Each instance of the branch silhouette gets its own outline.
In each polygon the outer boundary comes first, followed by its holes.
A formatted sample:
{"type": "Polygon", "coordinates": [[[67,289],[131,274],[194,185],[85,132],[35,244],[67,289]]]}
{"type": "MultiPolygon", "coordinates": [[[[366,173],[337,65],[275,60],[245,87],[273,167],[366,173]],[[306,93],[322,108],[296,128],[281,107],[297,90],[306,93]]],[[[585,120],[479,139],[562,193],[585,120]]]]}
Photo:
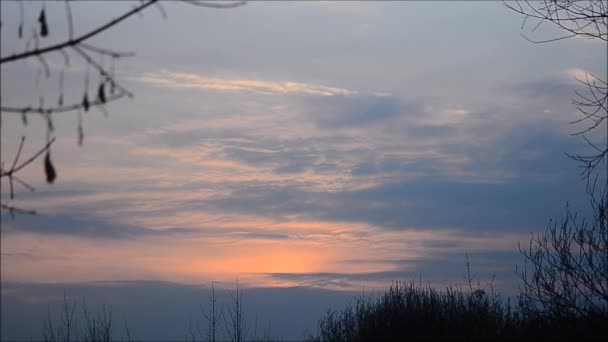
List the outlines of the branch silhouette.
{"type": "MultiPolygon", "coordinates": [[[[521,28],[521,36],[533,43],[548,43],[571,38],[581,38],[597,40],[608,42],[608,3],[604,0],[592,0],[582,1],[560,0],[526,1],[503,1],[503,5],[509,9],[524,16],[521,28]],[[555,38],[545,39],[533,39],[528,36],[534,33],[545,23],[552,25],[566,34],[555,38]],[[534,25],[528,33],[524,33],[530,22],[534,25]]],[[[585,87],[585,93],[575,91],[576,96],[572,101],[582,117],[571,122],[571,124],[588,123],[586,127],[573,134],[581,137],[591,148],[592,152],[588,155],[565,153],[568,157],[579,163],[582,178],[589,184],[602,163],[606,164],[606,171],[608,175],[608,124],[606,130],[605,146],[600,146],[589,139],[587,135],[607,123],[608,115],[608,80],[602,79],[594,74],[586,72],[584,79],[576,79],[579,83],[585,87]]]]}
{"type": "MultiPolygon", "coordinates": [[[[120,52],[91,44],[91,39],[118,25],[136,14],[140,15],[145,10],[153,5],[159,10],[164,19],[168,16],[159,0],[142,1],[120,15],[82,34],[76,34],[70,0],[65,0],[66,24],[68,28],[67,37],[59,42],[46,46],[40,46],[41,41],[52,34],[53,30],[49,27],[45,5],[43,4],[37,19],[32,28],[32,36],[27,40],[23,52],[0,56],[0,64],[4,67],[19,61],[36,60],[40,66],[39,75],[43,74],[48,79],[51,75],[51,69],[45,57],[56,52],[63,57],[64,65],[59,74],[59,98],[56,105],[45,105],[44,96],[38,97],[38,105],[10,105],[0,104],[0,115],[21,115],[22,125],[27,125],[30,114],[40,114],[47,124],[47,143],[23,163],[17,165],[26,137],[22,137],[11,168],[7,170],[1,168],[1,179],[8,179],[10,201],[15,198],[15,182],[30,191],[35,189],[16,174],[45,153],[44,167],[47,182],[52,184],[58,175],[51,159],[51,146],[55,139],[51,134],[55,131],[52,116],[61,113],[78,112],[78,144],[82,145],[84,134],[82,123],[82,111],[87,112],[92,108],[96,108],[107,115],[106,105],[123,98],[133,98],[134,94],[121,85],[115,76],[114,69],[115,62],[123,58],[136,56],[134,52],[120,52]],[[82,100],[64,105],[64,72],[71,64],[74,55],[78,57],[86,67],[86,71],[82,100]],[[94,70],[100,77],[94,96],[89,96],[89,70],[94,70]],[[112,59],[109,71],[103,63],[104,56],[112,59]],[[32,42],[34,46],[30,49],[32,42]]],[[[245,1],[221,2],[223,3],[191,0],[181,0],[184,4],[217,9],[238,7],[244,5],[245,1]]],[[[24,23],[25,11],[24,2],[17,1],[20,13],[20,20],[17,34],[19,39],[24,38],[24,23]]],[[[34,213],[34,211],[21,209],[9,204],[2,203],[0,209],[15,213],[34,213]]]]}

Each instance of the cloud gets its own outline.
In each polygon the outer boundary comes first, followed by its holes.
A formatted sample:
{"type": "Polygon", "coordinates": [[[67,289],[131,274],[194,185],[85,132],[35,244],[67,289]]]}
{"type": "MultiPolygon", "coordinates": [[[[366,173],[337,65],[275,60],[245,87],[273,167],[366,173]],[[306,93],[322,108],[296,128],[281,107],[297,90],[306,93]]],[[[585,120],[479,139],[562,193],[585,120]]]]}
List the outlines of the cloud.
{"type": "Polygon", "coordinates": [[[404,103],[392,96],[374,96],[370,95],[348,96],[341,95],[330,97],[305,99],[304,106],[311,115],[318,127],[325,129],[334,129],[342,127],[364,127],[375,123],[384,122],[400,115],[405,115],[417,112],[422,110],[422,106],[420,102],[411,101],[410,103],[404,103]]]}
{"type": "Polygon", "coordinates": [[[547,75],[541,78],[515,83],[499,88],[513,93],[519,96],[523,96],[528,98],[559,99],[565,99],[569,101],[572,98],[576,97],[575,90],[587,90],[581,85],[579,81],[586,81],[588,77],[592,79],[592,73],[582,68],[572,67],[559,72],[547,75]]]}
{"type": "Polygon", "coordinates": [[[286,234],[274,233],[268,233],[256,231],[251,231],[253,232],[238,232],[232,236],[248,238],[249,239],[279,240],[284,240],[292,238],[290,236],[286,234]]]}
{"type": "Polygon", "coordinates": [[[574,67],[575,68],[570,68],[565,70],[563,73],[566,76],[570,78],[572,83],[576,83],[577,80],[582,81],[586,80],[589,75],[592,74],[588,71],[580,68],[574,67]]]}
{"type": "Polygon", "coordinates": [[[401,280],[415,277],[417,273],[410,271],[406,271],[398,270],[396,271],[369,272],[363,273],[278,273],[265,274],[270,278],[278,281],[296,283],[302,286],[328,288],[349,289],[353,289],[353,282],[367,282],[371,281],[378,282],[387,282],[401,280]]]}
{"type": "Polygon", "coordinates": [[[191,208],[203,207],[222,212],[247,213],[262,213],[266,217],[282,218],[294,215],[328,221],[363,223],[383,229],[390,230],[463,228],[468,231],[534,231],[544,226],[550,214],[559,215],[566,199],[583,204],[582,192],[577,183],[565,183],[558,179],[544,182],[521,180],[497,183],[452,181],[431,178],[388,182],[358,190],[343,190],[330,193],[308,189],[304,186],[281,184],[253,185],[241,184],[226,196],[219,196],[211,200],[195,201],[184,205],[191,208]]]}
{"type": "Polygon", "coordinates": [[[289,106],[268,125],[277,126],[277,131],[289,131],[300,126],[301,120],[312,119],[316,126],[321,115],[316,109],[326,106],[328,118],[336,114],[328,129],[305,130],[301,135],[276,136],[262,128],[248,131],[230,118],[221,118],[224,126],[233,130],[226,134],[216,131],[213,121],[193,120],[142,134],[137,155],[164,156],[180,163],[179,169],[193,170],[198,175],[181,184],[179,191],[194,193],[213,189],[209,196],[166,200],[183,210],[251,215],[279,219],[296,215],[307,220],[360,223],[387,230],[460,228],[472,231],[511,229],[525,231],[541,229],[552,214],[559,214],[565,199],[581,203],[584,193],[575,182],[566,181],[577,177],[577,167],[563,155],[564,151],[572,152],[572,138],[560,131],[553,122],[506,107],[487,108],[483,111],[459,104],[442,105],[411,101],[411,109],[393,97],[336,96],[324,98],[308,99],[289,106]],[[384,114],[373,116],[368,108],[385,108],[384,114]],[[512,116],[524,118],[523,122],[510,122],[512,116]],[[177,140],[179,146],[159,147],[177,140]]]}
{"type": "MultiPolygon", "coordinates": [[[[368,287],[372,284],[389,284],[395,281],[415,282],[422,281],[439,288],[452,284],[463,284],[465,278],[467,257],[465,250],[459,250],[437,258],[419,259],[355,259],[345,260],[344,263],[358,265],[366,264],[385,265],[392,265],[391,270],[368,272],[339,273],[333,272],[305,273],[270,273],[265,275],[278,281],[291,282],[311,287],[347,289],[357,289],[365,283],[368,287]]],[[[501,289],[505,295],[513,295],[517,293],[517,288],[509,282],[512,273],[516,265],[523,263],[523,258],[519,252],[515,251],[508,251],[472,252],[468,254],[472,278],[483,283],[490,282],[494,276],[494,285],[501,289]]]]}
{"type": "Polygon", "coordinates": [[[318,152],[309,147],[292,145],[288,146],[283,145],[272,149],[273,145],[269,144],[266,146],[260,146],[260,148],[252,148],[232,146],[221,149],[215,156],[230,160],[234,160],[254,166],[266,166],[272,168],[274,172],[279,174],[300,173],[305,171],[314,167],[320,156],[318,152]]]}
{"type": "Polygon", "coordinates": [[[185,88],[201,90],[210,90],[224,92],[250,92],[269,95],[276,94],[292,94],[313,95],[330,96],[341,95],[343,96],[356,95],[357,91],[336,87],[289,81],[278,82],[248,79],[229,79],[208,77],[193,73],[181,73],[165,71],[158,72],[160,73],[147,72],[140,76],[133,79],[135,80],[160,87],[175,88],[185,88]]]}
{"type": "Polygon", "coordinates": [[[5,234],[9,233],[26,232],[40,234],[53,234],[92,238],[117,239],[131,238],[145,236],[167,236],[181,234],[191,234],[196,232],[196,230],[180,227],[161,230],[157,230],[140,227],[122,223],[114,223],[104,219],[100,219],[84,215],[79,215],[74,212],[53,215],[41,213],[34,215],[21,215],[17,221],[9,221],[5,215],[2,216],[2,229],[5,234]]]}

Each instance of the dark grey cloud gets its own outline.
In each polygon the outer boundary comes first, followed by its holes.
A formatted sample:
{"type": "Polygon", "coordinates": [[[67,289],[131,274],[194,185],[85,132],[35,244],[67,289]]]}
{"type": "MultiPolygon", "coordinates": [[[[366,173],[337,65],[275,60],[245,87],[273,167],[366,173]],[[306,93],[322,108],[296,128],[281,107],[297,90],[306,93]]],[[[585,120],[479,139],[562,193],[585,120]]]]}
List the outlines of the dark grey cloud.
{"type": "Polygon", "coordinates": [[[342,194],[332,210],[324,212],[326,217],[365,221],[387,229],[422,228],[440,228],[459,227],[469,230],[487,230],[492,231],[506,229],[511,231],[536,229],[546,223],[546,215],[557,212],[567,198],[573,199],[577,189],[570,185],[557,183],[541,184],[534,182],[511,182],[502,184],[453,182],[445,180],[421,180],[414,182],[402,182],[383,185],[375,188],[342,194]]]}
{"type": "Polygon", "coordinates": [[[324,129],[333,129],[343,127],[364,127],[371,124],[383,122],[397,117],[404,114],[416,114],[422,112],[423,106],[423,102],[419,100],[402,101],[393,96],[355,95],[337,96],[313,97],[307,97],[304,102],[304,106],[312,113],[312,117],[318,126],[324,129]]]}
{"type": "Polygon", "coordinates": [[[421,242],[426,248],[433,249],[440,249],[438,250],[447,249],[452,249],[461,245],[461,242],[456,241],[436,240],[425,240],[421,242]]]}
{"type": "Polygon", "coordinates": [[[466,156],[470,161],[464,170],[481,173],[496,170],[524,179],[558,177],[572,183],[576,183],[577,177],[577,164],[567,157],[565,153],[578,154],[587,152],[588,146],[581,144],[581,140],[555,130],[551,123],[537,121],[516,125],[509,132],[493,137],[490,144],[475,148],[464,145],[457,145],[453,144],[441,146],[440,151],[447,154],[461,155],[466,156]]]}
{"type": "MultiPolygon", "coordinates": [[[[347,158],[357,158],[371,151],[364,151],[359,148],[355,148],[345,151],[337,148],[348,143],[353,139],[342,135],[314,137],[281,138],[269,136],[259,137],[243,131],[237,132],[229,130],[225,131],[206,130],[202,128],[183,132],[170,131],[148,134],[137,143],[153,146],[164,145],[174,148],[191,147],[199,146],[203,144],[213,146],[214,150],[207,158],[215,158],[234,161],[254,167],[267,168],[275,173],[284,175],[304,172],[310,170],[320,174],[338,171],[340,161],[347,158]]],[[[201,160],[206,157],[201,154],[201,160]]]]}
{"type": "Polygon", "coordinates": [[[360,282],[367,282],[371,281],[382,282],[389,284],[394,281],[416,282],[447,283],[460,284],[464,282],[467,271],[467,254],[469,259],[471,276],[475,281],[479,280],[480,284],[484,285],[495,277],[495,281],[500,281],[506,295],[515,294],[516,285],[513,281],[513,272],[516,266],[523,264],[523,258],[520,253],[516,251],[467,252],[463,250],[459,252],[452,252],[432,258],[418,259],[355,259],[343,261],[350,264],[388,264],[393,266],[393,270],[353,273],[337,273],[333,272],[317,273],[271,273],[267,275],[276,280],[296,282],[310,286],[326,287],[339,285],[345,288],[350,288],[360,282]]]}
{"type": "Polygon", "coordinates": [[[33,253],[27,252],[4,252],[0,253],[1,258],[20,259],[27,259],[34,260],[39,258],[42,256],[33,253]]]}
{"type": "Polygon", "coordinates": [[[416,272],[401,270],[395,271],[368,272],[364,273],[274,273],[264,274],[275,280],[282,281],[294,282],[308,286],[317,287],[330,287],[351,288],[355,282],[376,281],[381,281],[389,283],[392,281],[399,281],[405,279],[413,279],[417,276],[416,272]]]}
{"type": "Polygon", "coordinates": [[[576,86],[574,83],[572,78],[552,76],[524,82],[515,83],[503,86],[497,89],[506,91],[528,98],[533,98],[570,99],[577,95],[575,93],[576,86]]]}
{"type": "Polygon", "coordinates": [[[248,232],[238,232],[234,235],[241,237],[252,239],[257,239],[278,240],[284,240],[292,238],[290,236],[286,234],[276,233],[271,233],[259,232],[252,231],[248,232]]]}
{"type": "Polygon", "coordinates": [[[449,179],[421,178],[387,183],[363,190],[349,190],[330,193],[308,189],[298,185],[282,184],[239,184],[230,195],[202,201],[186,201],[182,205],[192,208],[203,207],[225,212],[247,213],[279,218],[295,215],[324,220],[366,223],[384,229],[462,228],[471,231],[532,231],[544,226],[549,218],[560,214],[566,200],[581,208],[586,202],[584,188],[576,181],[559,179],[543,181],[512,180],[501,183],[477,182],[467,182],[449,179]]]}
{"type": "Polygon", "coordinates": [[[178,227],[159,230],[155,230],[137,226],[122,223],[118,223],[81,214],[74,212],[63,213],[54,215],[41,213],[40,212],[35,215],[19,215],[13,221],[6,215],[2,215],[1,220],[3,233],[27,232],[41,234],[55,234],[76,236],[92,238],[105,238],[110,239],[133,238],[144,236],[166,236],[182,234],[192,234],[198,231],[195,229],[178,227]]]}
{"type": "Polygon", "coordinates": [[[278,143],[265,145],[264,148],[272,148],[276,151],[270,151],[252,150],[241,147],[228,147],[223,149],[218,153],[213,155],[224,159],[234,160],[255,166],[274,166],[273,171],[280,174],[299,173],[315,166],[316,160],[320,158],[322,152],[310,147],[303,147],[304,145],[296,146],[295,142],[290,142],[288,146],[284,143],[278,143]]]}
{"type": "Polygon", "coordinates": [[[403,170],[407,167],[407,163],[402,160],[398,158],[373,158],[373,157],[358,164],[352,169],[351,174],[355,176],[366,176],[378,174],[385,172],[389,172],[403,170]]]}
{"type": "MultiPolygon", "coordinates": [[[[54,234],[74,236],[88,238],[121,239],[137,238],[147,236],[169,237],[174,236],[221,236],[241,239],[287,240],[295,237],[279,232],[267,232],[256,229],[242,228],[237,225],[231,227],[213,228],[195,228],[171,227],[160,229],[154,229],[121,223],[116,223],[89,216],[84,216],[74,212],[68,212],[56,215],[50,215],[42,213],[35,215],[18,215],[15,220],[10,220],[2,215],[2,232],[8,234],[20,232],[27,232],[39,234],[54,234]]],[[[46,257],[30,253],[3,253],[1,257],[16,258],[29,258],[33,259],[46,257]]]]}
{"type": "MultiPolygon", "coordinates": [[[[457,125],[449,124],[438,125],[436,124],[432,125],[427,123],[419,122],[414,121],[416,120],[412,120],[404,127],[400,127],[407,136],[413,138],[430,138],[437,137],[441,138],[452,137],[457,134],[459,128],[457,125]]],[[[393,129],[396,127],[392,127],[393,129]]]]}
{"type": "Polygon", "coordinates": [[[419,259],[415,259],[410,259],[352,259],[342,260],[341,263],[352,264],[390,264],[398,266],[413,266],[417,262],[419,262],[419,259]]]}

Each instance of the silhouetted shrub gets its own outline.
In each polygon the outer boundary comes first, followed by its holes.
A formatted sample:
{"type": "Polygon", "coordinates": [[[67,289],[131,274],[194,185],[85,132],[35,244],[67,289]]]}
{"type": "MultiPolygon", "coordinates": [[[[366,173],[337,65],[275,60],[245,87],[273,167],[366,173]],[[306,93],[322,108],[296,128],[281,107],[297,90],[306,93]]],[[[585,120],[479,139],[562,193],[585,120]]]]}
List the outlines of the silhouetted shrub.
{"type": "Polygon", "coordinates": [[[517,305],[513,305],[492,292],[488,294],[481,288],[466,290],[453,286],[441,291],[430,287],[409,283],[395,282],[388,291],[377,298],[365,297],[357,298],[355,303],[341,311],[329,311],[319,323],[319,333],[311,341],[404,341],[409,340],[420,341],[443,340],[492,341],[506,341],[526,339],[547,339],[560,340],[576,338],[586,340],[597,339],[608,332],[606,312],[593,312],[553,316],[547,311],[529,309],[529,301],[521,296],[517,305]]]}

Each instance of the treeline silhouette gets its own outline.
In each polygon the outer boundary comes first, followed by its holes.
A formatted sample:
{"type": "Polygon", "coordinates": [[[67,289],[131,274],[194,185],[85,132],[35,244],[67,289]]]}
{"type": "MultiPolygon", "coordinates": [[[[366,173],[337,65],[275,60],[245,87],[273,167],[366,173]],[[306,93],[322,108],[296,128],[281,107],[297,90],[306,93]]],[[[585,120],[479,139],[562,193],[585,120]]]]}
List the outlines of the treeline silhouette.
{"type": "Polygon", "coordinates": [[[358,298],[355,303],[341,311],[330,311],[320,321],[318,335],[306,338],[312,342],[347,341],[443,341],[452,340],[477,341],[565,340],[595,340],[608,336],[608,316],[606,311],[590,311],[583,314],[575,314],[556,310],[538,309],[531,300],[519,297],[516,303],[503,299],[494,292],[487,293],[484,289],[477,288],[472,291],[453,286],[441,291],[433,288],[429,285],[401,282],[394,282],[388,291],[377,298],[362,296],[358,298]]]}
{"type": "MultiPolygon", "coordinates": [[[[365,294],[355,298],[355,302],[340,311],[330,310],[320,319],[316,333],[305,332],[301,340],[309,342],[360,341],[421,341],[462,340],[471,341],[578,340],[583,341],[598,340],[608,335],[608,310],[592,308],[578,312],[539,306],[525,296],[505,299],[492,288],[453,285],[439,291],[428,284],[409,282],[394,282],[387,291],[379,295],[365,294]]],[[[77,305],[65,300],[60,312],[55,318],[50,315],[43,324],[43,341],[48,342],[70,341],[97,342],[126,341],[133,342],[138,340],[132,336],[127,322],[113,322],[111,308],[105,306],[94,314],[82,304],[82,316],[77,314],[77,305]]],[[[209,325],[193,324],[191,319],[188,329],[180,339],[187,341],[282,341],[272,338],[270,328],[258,331],[257,322],[250,328],[243,318],[243,303],[242,290],[237,289],[232,296],[233,302],[226,307],[217,301],[214,294],[209,300],[210,307],[201,306],[201,312],[209,325]]]]}
{"type": "MultiPolygon", "coordinates": [[[[484,288],[470,277],[468,257],[465,284],[447,286],[443,289],[437,289],[422,282],[393,282],[387,291],[380,294],[368,293],[355,298],[354,303],[341,310],[330,310],[320,319],[315,332],[305,331],[301,340],[308,342],[361,341],[432,341],[452,340],[475,341],[570,340],[590,341],[608,337],[608,306],[598,298],[592,303],[584,303],[576,311],[555,305],[544,305],[536,301],[524,284],[519,295],[505,299],[496,291],[492,281],[484,288]]],[[[242,290],[237,281],[235,291],[230,293],[230,303],[222,303],[216,298],[213,286],[207,304],[200,306],[203,325],[198,319],[190,320],[187,330],[180,339],[186,341],[230,341],[234,342],[253,341],[284,341],[271,337],[270,323],[266,329],[258,329],[257,319],[252,326],[244,318],[242,290]]],[[[81,308],[83,315],[78,319],[76,303],[69,303],[65,298],[60,313],[54,318],[49,315],[43,326],[43,340],[47,342],[72,341],[101,342],[122,341],[135,342],[126,321],[116,323],[112,319],[111,308],[105,306],[94,314],[83,304],[81,308]]]]}
{"type": "Polygon", "coordinates": [[[592,215],[587,220],[579,216],[567,206],[561,220],[550,221],[545,231],[531,237],[526,249],[519,248],[525,260],[523,267],[516,268],[515,272],[520,280],[520,291],[517,297],[504,299],[495,290],[492,279],[486,290],[474,282],[470,275],[470,264],[467,256],[465,286],[451,286],[439,291],[428,285],[399,282],[393,283],[387,292],[377,298],[362,296],[352,305],[339,312],[330,311],[320,321],[318,335],[308,337],[309,341],[321,342],[338,341],[399,341],[456,340],[479,341],[561,340],[597,340],[608,337],[608,182],[604,180],[601,188],[589,183],[586,188],[592,215]]]}

